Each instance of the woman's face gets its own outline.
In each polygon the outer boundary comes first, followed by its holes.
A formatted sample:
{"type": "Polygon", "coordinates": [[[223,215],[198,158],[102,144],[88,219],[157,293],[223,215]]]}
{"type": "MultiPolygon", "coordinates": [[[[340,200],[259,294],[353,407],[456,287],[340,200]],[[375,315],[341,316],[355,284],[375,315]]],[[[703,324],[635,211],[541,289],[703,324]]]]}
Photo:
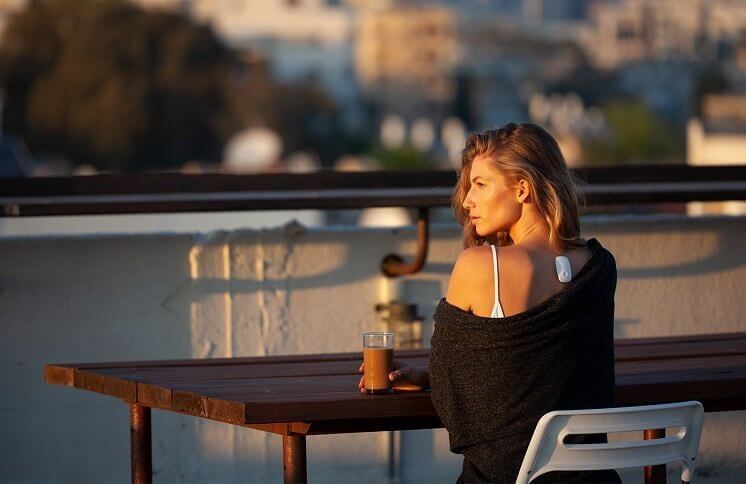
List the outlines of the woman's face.
{"type": "Polygon", "coordinates": [[[469,175],[471,183],[470,189],[463,203],[463,207],[468,211],[470,222],[475,228],[478,235],[483,237],[501,232],[508,232],[510,228],[521,216],[521,207],[517,199],[517,190],[508,186],[505,179],[497,168],[486,157],[476,156],[472,163],[469,175]]]}

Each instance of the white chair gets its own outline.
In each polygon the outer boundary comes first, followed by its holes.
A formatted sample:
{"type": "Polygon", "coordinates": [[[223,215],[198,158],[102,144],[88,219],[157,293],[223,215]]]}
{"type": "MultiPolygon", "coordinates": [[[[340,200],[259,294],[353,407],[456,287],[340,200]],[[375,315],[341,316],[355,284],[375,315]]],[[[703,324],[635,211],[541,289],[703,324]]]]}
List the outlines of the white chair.
{"type": "Polygon", "coordinates": [[[679,460],[683,462],[682,482],[691,482],[699,446],[704,414],[702,404],[695,401],[667,404],[619,408],[561,411],[553,411],[546,414],[539,420],[525,455],[516,483],[526,484],[542,474],[553,471],[574,471],[614,469],[657,465],[679,460]],[[659,439],[622,441],[592,444],[572,444],[563,442],[568,435],[640,431],[648,429],[664,429],[672,427],[681,427],[676,434],[659,439]]]}

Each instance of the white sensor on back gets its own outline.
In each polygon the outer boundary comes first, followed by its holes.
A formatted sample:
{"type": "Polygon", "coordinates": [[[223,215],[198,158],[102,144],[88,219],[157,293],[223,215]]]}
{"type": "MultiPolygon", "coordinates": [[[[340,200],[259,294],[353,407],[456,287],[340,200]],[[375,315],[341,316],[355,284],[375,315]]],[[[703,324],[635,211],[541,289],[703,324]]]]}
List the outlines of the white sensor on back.
{"type": "Polygon", "coordinates": [[[555,261],[556,266],[557,276],[560,282],[565,283],[570,282],[572,278],[572,271],[570,263],[568,258],[564,256],[556,256],[555,261]]]}

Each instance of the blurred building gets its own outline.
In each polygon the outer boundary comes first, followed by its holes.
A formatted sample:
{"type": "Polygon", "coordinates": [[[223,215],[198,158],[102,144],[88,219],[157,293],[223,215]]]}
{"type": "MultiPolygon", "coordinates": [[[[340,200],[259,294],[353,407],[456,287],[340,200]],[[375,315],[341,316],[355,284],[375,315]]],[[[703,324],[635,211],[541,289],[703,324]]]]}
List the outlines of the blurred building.
{"type": "Polygon", "coordinates": [[[732,62],[733,68],[740,72],[742,76],[746,71],[746,38],[744,38],[740,44],[735,48],[732,58],[732,62]]]}
{"type": "Polygon", "coordinates": [[[353,50],[352,43],[354,23],[354,10],[339,2],[319,0],[134,0],[141,5],[159,7],[171,5],[173,9],[183,11],[199,22],[209,24],[230,47],[239,51],[251,51],[253,55],[268,59],[270,72],[275,79],[288,82],[310,81],[317,84],[333,98],[339,108],[345,123],[354,129],[362,124],[362,110],[353,65],[353,50]]]}
{"type": "Polygon", "coordinates": [[[593,11],[596,26],[595,35],[588,47],[588,52],[597,66],[607,68],[612,68],[627,62],[650,58],[693,55],[697,48],[697,39],[703,29],[702,21],[704,6],[701,0],[625,0],[618,3],[598,3],[593,11]]]}
{"type": "Polygon", "coordinates": [[[684,126],[686,122],[693,114],[694,100],[697,95],[697,85],[700,69],[700,63],[691,60],[681,59],[644,59],[638,61],[630,62],[618,68],[616,72],[616,87],[628,97],[641,99],[658,117],[678,126],[684,126]]]}
{"type": "Polygon", "coordinates": [[[746,79],[735,63],[739,46],[743,44],[746,30],[746,2],[729,0],[622,0],[615,2],[593,2],[588,11],[592,27],[591,34],[577,37],[593,67],[615,72],[617,88],[625,95],[640,98],[662,119],[679,126],[684,126],[693,115],[693,101],[697,95],[698,83],[702,76],[702,67],[708,64],[723,67],[725,77],[730,85],[742,83],[746,79]]]}
{"type": "Polygon", "coordinates": [[[359,12],[355,43],[355,71],[366,98],[381,109],[382,114],[395,113],[410,119],[417,116],[441,117],[445,115],[444,107],[452,100],[454,93],[453,69],[457,59],[457,34],[454,11],[444,7],[394,7],[365,10],[359,12]]]}
{"type": "Polygon", "coordinates": [[[588,62],[575,37],[582,34],[582,27],[576,27],[570,24],[553,24],[521,25],[498,17],[492,23],[469,15],[461,18],[459,37],[462,51],[458,68],[459,92],[457,108],[469,113],[461,116],[473,127],[488,127],[500,125],[510,121],[529,120],[528,105],[533,94],[544,91],[546,86],[571,80],[588,62]]]}
{"type": "MultiPolygon", "coordinates": [[[[687,126],[687,165],[746,165],[746,94],[720,94],[705,96],[702,101],[700,118],[691,119],[687,126]]],[[[693,214],[728,214],[737,215],[746,214],[746,201],[728,201],[708,203],[694,202],[688,204],[688,213],[693,214]]]]}
{"type": "Polygon", "coordinates": [[[577,93],[560,94],[556,93],[547,96],[543,93],[537,92],[532,95],[529,104],[529,113],[531,121],[546,128],[557,140],[568,166],[574,167],[582,165],[582,143],[584,139],[601,137],[608,127],[602,111],[597,106],[585,106],[583,101],[577,93]]]}
{"type": "Polygon", "coordinates": [[[737,41],[746,28],[746,2],[735,0],[622,0],[618,2],[597,2],[592,5],[591,14],[595,29],[585,46],[595,65],[604,68],[614,68],[625,63],[644,59],[683,58],[716,58],[722,46],[737,41]]]}
{"type": "Polygon", "coordinates": [[[560,22],[572,22],[585,19],[587,15],[587,5],[593,0],[492,0],[488,1],[482,0],[439,0],[439,2],[459,11],[460,15],[470,17],[476,20],[480,18],[484,21],[498,18],[512,22],[527,24],[550,24],[560,22]]]}
{"type": "Polygon", "coordinates": [[[264,38],[272,38],[323,43],[333,43],[347,40],[351,26],[349,10],[337,4],[333,4],[324,0],[246,0],[240,1],[218,0],[190,0],[190,11],[197,20],[208,22],[225,38],[233,42],[243,39],[264,38]]]}
{"type": "Polygon", "coordinates": [[[706,36],[714,41],[716,47],[725,47],[732,44],[746,41],[746,3],[742,0],[711,0],[706,5],[705,16],[704,20],[706,36]]]}
{"type": "Polygon", "coordinates": [[[703,97],[700,117],[689,120],[687,132],[687,164],[703,165],[746,164],[746,94],[711,94],[703,97]]]}

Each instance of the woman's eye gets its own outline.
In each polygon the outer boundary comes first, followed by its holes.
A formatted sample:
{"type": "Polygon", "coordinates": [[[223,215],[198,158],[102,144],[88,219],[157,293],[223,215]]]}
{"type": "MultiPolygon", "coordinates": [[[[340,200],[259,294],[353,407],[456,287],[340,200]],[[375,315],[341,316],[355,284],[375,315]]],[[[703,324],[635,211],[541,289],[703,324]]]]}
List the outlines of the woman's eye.
{"type": "Polygon", "coordinates": [[[483,183],[477,182],[476,185],[478,188],[482,188],[484,185],[483,183]]]}

